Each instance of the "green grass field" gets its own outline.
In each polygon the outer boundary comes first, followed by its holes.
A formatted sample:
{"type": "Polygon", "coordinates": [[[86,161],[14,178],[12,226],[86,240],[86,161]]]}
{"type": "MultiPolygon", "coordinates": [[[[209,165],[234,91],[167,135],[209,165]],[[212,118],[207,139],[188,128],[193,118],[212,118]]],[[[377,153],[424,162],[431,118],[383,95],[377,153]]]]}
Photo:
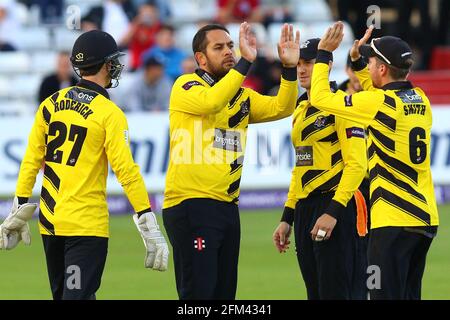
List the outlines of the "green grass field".
{"type": "MultiPolygon", "coordinates": [[[[242,234],[237,299],[306,299],[304,284],[297,265],[293,245],[288,253],[282,255],[277,252],[271,242],[272,233],[279,220],[279,211],[241,212],[242,234]]],[[[97,294],[97,299],[177,299],[172,261],[171,259],[169,271],[162,273],[143,268],[144,250],[143,244],[130,216],[112,217],[111,224],[111,236],[109,244],[109,253],[101,287],[97,294]]],[[[37,221],[33,221],[31,226],[33,233],[33,242],[31,247],[20,246],[12,251],[0,252],[0,273],[2,277],[0,284],[0,300],[9,299],[51,299],[45,264],[45,259],[41,240],[38,234],[37,221]]],[[[450,299],[450,204],[439,208],[441,223],[437,237],[434,241],[430,250],[423,283],[423,299],[450,299]]]]}

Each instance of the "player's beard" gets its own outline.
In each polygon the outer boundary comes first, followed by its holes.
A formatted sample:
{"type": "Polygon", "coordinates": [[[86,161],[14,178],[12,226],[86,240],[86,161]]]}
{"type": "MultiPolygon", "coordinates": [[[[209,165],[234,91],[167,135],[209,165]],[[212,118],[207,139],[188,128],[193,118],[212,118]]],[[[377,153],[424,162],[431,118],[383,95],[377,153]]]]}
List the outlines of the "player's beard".
{"type": "Polygon", "coordinates": [[[223,61],[219,64],[215,65],[209,61],[208,60],[207,66],[210,71],[216,78],[220,79],[222,78],[234,67],[235,63],[235,62],[231,64],[232,63],[225,65],[225,63],[223,61]]]}

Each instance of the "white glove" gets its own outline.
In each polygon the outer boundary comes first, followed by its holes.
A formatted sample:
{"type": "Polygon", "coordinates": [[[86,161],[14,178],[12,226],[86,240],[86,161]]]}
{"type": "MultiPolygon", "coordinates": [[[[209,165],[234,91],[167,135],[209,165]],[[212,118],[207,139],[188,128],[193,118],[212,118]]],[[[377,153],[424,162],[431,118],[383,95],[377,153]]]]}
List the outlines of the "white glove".
{"type": "Polygon", "coordinates": [[[133,219],[144,242],[146,248],[145,267],[148,268],[153,268],[154,270],[163,271],[167,270],[169,250],[165,239],[159,228],[156,218],[153,212],[147,212],[138,217],[137,213],[133,215],[133,219]]]}
{"type": "Polygon", "coordinates": [[[31,235],[27,221],[31,219],[31,218],[38,205],[34,203],[27,203],[20,205],[18,203],[18,198],[14,197],[13,206],[10,213],[0,226],[0,249],[10,250],[16,247],[22,239],[25,245],[31,245],[31,235]]]}

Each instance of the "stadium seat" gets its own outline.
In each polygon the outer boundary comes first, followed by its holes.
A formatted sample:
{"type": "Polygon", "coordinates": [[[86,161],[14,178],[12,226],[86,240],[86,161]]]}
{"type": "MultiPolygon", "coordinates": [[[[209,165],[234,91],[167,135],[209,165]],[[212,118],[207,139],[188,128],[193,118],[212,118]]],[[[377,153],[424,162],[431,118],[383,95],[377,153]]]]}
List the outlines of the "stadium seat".
{"type": "Polygon", "coordinates": [[[217,12],[216,1],[206,0],[192,0],[188,1],[182,0],[169,0],[169,4],[172,16],[171,17],[171,22],[176,25],[179,25],[183,23],[193,23],[199,21],[209,21],[213,20],[216,16],[217,12]]]}
{"type": "Polygon", "coordinates": [[[438,46],[433,48],[430,64],[430,69],[433,70],[440,70],[445,69],[449,70],[450,68],[450,46],[438,46]]]}
{"type": "Polygon", "coordinates": [[[290,0],[292,9],[293,8],[296,21],[306,22],[323,21],[332,21],[332,16],[331,11],[327,3],[323,0],[290,0]]]}
{"type": "Polygon", "coordinates": [[[50,35],[48,29],[44,27],[33,27],[27,28],[19,29],[16,34],[16,38],[17,38],[16,42],[19,48],[19,49],[32,51],[37,50],[46,50],[50,48],[50,35]]]}
{"type": "MultiPolygon", "coordinates": [[[[273,23],[269,25],[268,30],[267,37],[273,49],[273,53],[275,57],[278,57],[277,48],[277,43],[279,42],[281,29],[283,25],[283,23],[273,23]]],[[[300,41],[302,42],[312,37],[311,31],[308,25],[301,23],[296,22],[298,23],[293,23],[294,27],[294,32],[299,29],[300,33],[300,41]]]]}
{"type": "Polygon", "coordinates": [[[102,0],[64,0],[64,5],[67,6],[72,5],[76,5],[83,4],[83,5],[87,4],[93,6],[97,6],[102,4],[102,0]]]}
{"type": "Polygon", "coordinates": [[[30,102],[30,105],[37,104],[37,96],[39,88],[41,81],[41,76],[33,73],[34,74],[26,74],[15,76],[10,78],[10,88],[13,90],[10,90],[9,95],[10,98],[23,101],[30,102]]]}
{"type": "Polygon", "coordinates": [[[30,68],[30,60],[27,54],[19,51],[13,52],[2,52],[0,55],[0,67],[1,73],[11,73],[15,74],[28,72],[30,68]]]}
{"type": "MultiPolygon", "coordinates": [[[[331,26],[332,22],[330,21],[324,21],[320,22],[316,22],[309,24],[312,36],[313,37],[321,38],[324,34],[326,32],[327,28],[331,26]]],[[[347,22],[343,22],[344,24],[344,37],[342,43],[345,44],[352,44],[354,40],[354,36],[351,27],[347,22]]]]}
{"type": "MultiPolygon", "coordinates": [[[[265,43],[267,40],[268,36],[265,28],[262,24],[258,23],[252,23],[251,25],[254,32],[255,32],[257,39],[259,43],[265,43]]],[[[239,34],[240,24],[238,23],[234,23],[226,25],[226,27],[229,31],[231,37],[237,46],[239,43],[239,34]]]]}
{"type": "Polygon", "coordinates": [[[450,85],[450,70],[441,70],[439,71],[420,71],[413,72],[408,76],[408,80],[410,80],[413,84],[415,86],[419,87],[425,91],[432,104],[450,104],[450,95],[449,91],[450,85]]]}
{"type": "Polygon", "coordinates": [[[57,58],[58,55],[56,51],[39,51],[31,53],[31,68],[32,72],[39,74],[44,75],[54,72],[55,70],[57,58]]]}
{"type": "Polygon", "coordinates": [[[25,4],[16,1],[15,5],[16,9],[16,16],[22,26],[28,25],[29,23],[29,13],[28,9],[25,4]]]}
{"type": "Polygon", "coordinates": [[[22,116],[33,116],[35,112],[35,110],[30,108],[30,103],[24,102],[25,101],[9,100],[1,100],[0,98],[0,117],[5,116],[17,117],[22,116]]]}
{"type": "MultiPolygon", "coordinates": [[[[298,22],[294,22],[293,24],[294,28],[294,32],[297,30],[301,31],[300,32],[300,41],[304,41],[312,37],[311,29],[309,24],[298,22]]],[[[268,32],[268,36],[271,42],[277,44],[280,38],[280,34],[283,23],[274,23],[269,25],[268,32]]]]}
{"type": "Polygon", "coordinates": [[[190,23],[188,24],[184,24],[179,27],[176,32],[175,37],[176,42],[175,42],[177,47],[183,50],[188,53],[192,53],[192,40],[196,32],[198,31],[199,27],[197,24],[190,23]]]}
{"type": "Polygon", "coordinates": [[[82,32],[74,30],[70,30],[64,27],[59,27],[61,28],[56,28],[52,31],[54,31],[54,35],[53,40],[55,45],[54,49],[58,50],[71,51],[73,45],[75,41],[82,32]]]}
{"type": "Polygon", "coordinates": [[[5,76],[0,76],[0,101],[1,101],[8,98],[9,92],[10,91],[9,78],[5,76]]]}
{"type": "Polygon", "coordinates": [[[102,5],[102,1],[100,0],[65,0],[64,3],[64,7],[66,8],[71,5],[74,5],[80,8],[81,16],[83,16],[89,12],[90,8],[95,7],[93,6],[98,6],[102,5]]]}

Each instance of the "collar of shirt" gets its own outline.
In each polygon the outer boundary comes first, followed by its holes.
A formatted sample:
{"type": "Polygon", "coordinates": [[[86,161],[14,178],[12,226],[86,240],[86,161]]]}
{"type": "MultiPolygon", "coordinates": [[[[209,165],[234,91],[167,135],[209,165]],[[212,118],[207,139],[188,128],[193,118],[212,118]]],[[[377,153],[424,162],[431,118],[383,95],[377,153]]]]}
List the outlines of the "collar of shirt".
{"type": "Polygon", "coordinates": [[[309,99],[308,98],[307,92],[305,92],[298,98],[297,103],[297,108],[301,102],[309,99]]]}
{"type": "Polygon", "coordinates": [[[393,82],[389,83],[382,87],[382,90],[396,90],[409,89],[413,89],[413,87],[410,81],[395,81],[397,82],[393,82]]]}
{"type": "Polygon", "coordinates": [[[110,99],[109,95],[105,88],[102,87],[96,83],[85,79],[82,79],[75,85],[89,90],[91,90],[101,94],[102,95],[108,99],[110,99]]]}
{"type": "Polygon", "coordinates": [[[218,80],[215,76],[211,74],[204,70],[200,69],[196,69],[195,73],[211,86],[215,86],[214,85],[218,80]]]}

